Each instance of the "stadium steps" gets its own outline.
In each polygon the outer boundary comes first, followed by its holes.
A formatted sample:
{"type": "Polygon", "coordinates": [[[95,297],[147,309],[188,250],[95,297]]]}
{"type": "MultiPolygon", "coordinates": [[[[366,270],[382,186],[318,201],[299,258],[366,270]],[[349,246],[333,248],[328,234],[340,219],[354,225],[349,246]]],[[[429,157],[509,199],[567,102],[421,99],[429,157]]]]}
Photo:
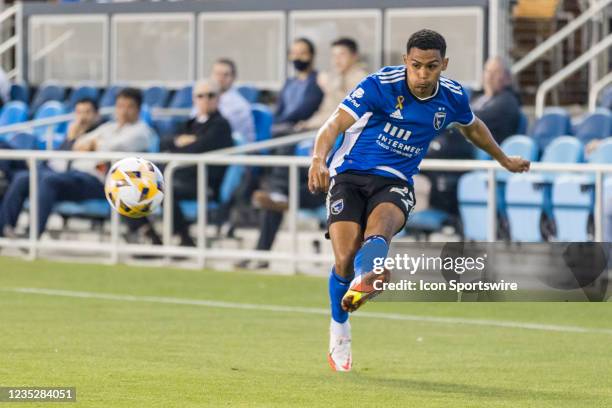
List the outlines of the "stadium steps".
{"type": "MultiPolygon", "coordinates": [[[[577,0],[522,0],[514,7],[512,20],[513,40],[513,47],[510,52],[512,57],[516,60],[520,59],[539,44],[544,41],[582,12],[577,0]]],[[[586,28],[578,30],[561,44],[532,64],[519,74],[517,79],[523,103],[533,104],[538,86],[545,80],[575,59],[585,51],[586,28]]],[[[584,67],[564,81],[551,91],[546,104],[553,105],[586,104],[588,96],[588,68],[584,67]]]]}

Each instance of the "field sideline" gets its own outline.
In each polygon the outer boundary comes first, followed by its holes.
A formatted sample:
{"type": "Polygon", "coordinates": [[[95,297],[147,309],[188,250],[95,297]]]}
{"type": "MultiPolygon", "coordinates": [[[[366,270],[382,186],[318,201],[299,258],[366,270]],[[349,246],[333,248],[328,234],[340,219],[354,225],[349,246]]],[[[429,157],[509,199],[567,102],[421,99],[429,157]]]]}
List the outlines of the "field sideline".
{"type": "MultiPolygon", "coordinates": [[[[303,406],[476,407],[612,407],[612,308],[610,303],[371,303],[353,318],[355,371],[342,376],[332,372],[327,365],[327,287],[325,278],[298,276],[280,276],[154,268],[73,264],[41,261],[28,262],[0,256],[0,386],[76,386],[78,403],[69,406],[98,407],[246,407],[303,406]]],[[[40,407],[48,404],[7,404],[7,406],[40,407]]]]}

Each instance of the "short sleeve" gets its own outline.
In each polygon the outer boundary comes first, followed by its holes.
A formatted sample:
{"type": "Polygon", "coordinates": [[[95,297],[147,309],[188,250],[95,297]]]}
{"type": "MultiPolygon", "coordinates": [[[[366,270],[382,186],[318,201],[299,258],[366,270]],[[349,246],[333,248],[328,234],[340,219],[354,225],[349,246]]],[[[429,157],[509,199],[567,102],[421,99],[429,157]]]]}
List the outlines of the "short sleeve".
{"type": "Polygon", "coordinates": [[[472,124],[476,118],[470,107],[468,95],[466,91],[462,88],[461,96],[460,94],[457,99],[456,114],[455,122],[462,126],[468,126],[472,124]]]}
{"type": "Polygon", "coordinates": [[[340,104],[339,108],[344,110],[357,120],[366,113],[374,110],[374,108],[380,99],[378,86],[376,80],[372,76],[368,76],[361,81],[344,99],[340,104]]]}

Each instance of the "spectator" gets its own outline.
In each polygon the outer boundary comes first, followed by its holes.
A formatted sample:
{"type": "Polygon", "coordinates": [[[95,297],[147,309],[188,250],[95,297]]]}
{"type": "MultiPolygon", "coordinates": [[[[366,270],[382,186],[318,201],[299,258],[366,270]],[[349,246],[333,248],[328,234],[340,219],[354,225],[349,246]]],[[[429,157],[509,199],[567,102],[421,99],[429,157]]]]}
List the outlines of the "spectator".
{"type": "MultiPolygon", "coordinates": [[[[79,151],[113,151],[138,152],[147,151],[155,134],[144,122],[139,121],[140,108],[142,101],[142,95],[139,90],[131,88],[125,88],[118,94],[115,107],[115,121],[107,123],[80,137],[74,143],[71,149],[79,151]]],[[[104,199],[104,178],[108,167],[108,163],[97,163],[89,159],[76,159],[71,162],[68,170],[64,172],[49,171],[42,172],[39,182],[38,206],[39,210],[38,219],[38,235],[43,234],[48,218],[55,204],[61,200],[80,201],[91,199],[104,199]]],[[[15,237],[14,230],[20,212],[27,194],[27,183],[21,182],[22,189],[14,192],[6,192],[0,212],[0,222],[2,233],[8,237],[15,237]]],[[[79,125],[73,124],[73,134],[77,133],[75,129],[79,125]]]]}
{"type": "MultiPolygon", "coordinates": [[[[196,108],[196,116],[185,123],[179,133],[170,140],[164,141],[161,147],[163,151],[174,153],[187,153],[191,154],[202,153],[233,146],[233,142],[230,123],[219,113],[219,96],[222,91],[220,85],[211,80],[201,80],[196,83],[193,92],[193,101],[196,108]]],[[[180,238],[182,246],[195,246],[194,242],[189,233],[189,225],[183,214],[179,204],[179,200],[192,200],[197,198],[197,166],[191,166],[178,169],[174,174],[173,183],[173,201],[174,231],[180,238]]],[[[208,197],[213,200],[218,200],[220,189],[227,166],[208,166],[208,197]]],[[[130,219],[129,223],[132,234],[130,241],[137,234],[142,233],[150,239],[155,244],[160,244],[161,240],[148,219],[130,219]]]]}
{"type": "Polygon", "coordinates": [[[508,137],[516,133],[520,120],[520,100],[518,95],[514,90],[512,86],[512,78],[510,70],[508,66],[501,57],[493,57],[486,62],[484,69],[484,78],[483,85],[484,93],[474,99],[471,105],[474,113],[487,125],[498,144],[500,144],[508,137]]]}
{"type": "Polygon", "coordinates": [[[238,132],[247,142],[255,142],[255,130],[254,121],[249,102],[241,95],[233,85],[237,75],[235,63],[232,60],[223,58],[218,60],[212,65],[211,78],[220,85],[221,93],[218,105],[218,109],[221,115],[228,120],[234,132],[238,132]]]}
{"type": "Polygon", "coordinates": [[[294,130],[319,129],[336,109],[338,105],[351,90],[355,88],[360,81],[369,74],[359,64],[359,58],[358,45],[353,39],[347,38],[340,38],[331,44],[333,72],[329,75],[319,74],[318,82],[323,91],[324,95],[323,100],[319,108],[313,116],[305,121],[298,122],[294,130]]]}
{"type": "Polygon", "coordinates": [[[322,92],[317,82],[317,73],[314,69],[315,48],[312,42],[305,38],[299,38],[293,42],[289,55],[289,59],[292,63],[296,73],[295,77],[288,78],[280,92],[274,119],[273,134],[276,136],[291,133],[296,123],[309,119],[316,111],[321,103],[323,96],[322,92]]]}

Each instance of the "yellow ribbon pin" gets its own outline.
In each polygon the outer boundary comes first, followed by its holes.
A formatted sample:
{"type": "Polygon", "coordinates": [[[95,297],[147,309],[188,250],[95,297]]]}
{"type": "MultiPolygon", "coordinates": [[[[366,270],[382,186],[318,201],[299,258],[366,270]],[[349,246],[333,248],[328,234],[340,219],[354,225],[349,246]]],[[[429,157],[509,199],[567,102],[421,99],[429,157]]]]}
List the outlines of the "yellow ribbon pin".
{"type": "Polygon", "coordinates": [[[397,104],[395,106],[396,109],[398,109],[402,110],[403,108],[404,97],[400,95],[400,96],[397,97],[397,104]]]}

